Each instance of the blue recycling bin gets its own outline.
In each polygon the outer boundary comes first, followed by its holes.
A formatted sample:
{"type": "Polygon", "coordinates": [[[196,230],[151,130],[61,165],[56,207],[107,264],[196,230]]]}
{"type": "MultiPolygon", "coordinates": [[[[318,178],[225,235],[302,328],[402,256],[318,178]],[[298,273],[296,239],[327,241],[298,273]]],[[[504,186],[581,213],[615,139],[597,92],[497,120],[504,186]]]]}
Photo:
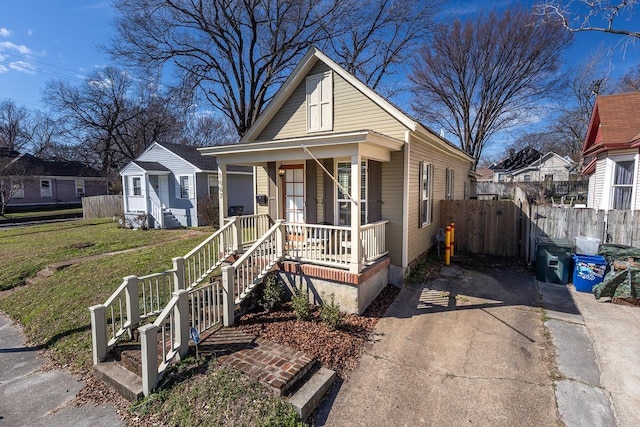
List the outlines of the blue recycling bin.
{"type": "Polygon", "coordinates": [[[573,279],[573,283],[576,290],[582,292],[587,292],[591,293],[593,286],[603,281],[607,266],[607,262],[603,256],[595,255],[573,255],[574,264],[573,279]]]}

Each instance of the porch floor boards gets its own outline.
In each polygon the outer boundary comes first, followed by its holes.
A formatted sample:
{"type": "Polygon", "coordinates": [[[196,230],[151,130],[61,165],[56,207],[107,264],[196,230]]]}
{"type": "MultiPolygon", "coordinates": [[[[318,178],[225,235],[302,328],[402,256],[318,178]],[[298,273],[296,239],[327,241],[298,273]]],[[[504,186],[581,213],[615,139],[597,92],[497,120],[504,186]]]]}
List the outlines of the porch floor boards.
{"type": "Polygon", "coordinates": [[[238,369],[248,376],[258,381],[274,391],[279,396],[286,395],[293,385],[312,368],[315,362],[313,358],[302,352],[267,340],[250,335],[232,327],[220,329],[203,340],[199,345],[199,352],[207,356],[216,356],[221,363],[238,369]]]}

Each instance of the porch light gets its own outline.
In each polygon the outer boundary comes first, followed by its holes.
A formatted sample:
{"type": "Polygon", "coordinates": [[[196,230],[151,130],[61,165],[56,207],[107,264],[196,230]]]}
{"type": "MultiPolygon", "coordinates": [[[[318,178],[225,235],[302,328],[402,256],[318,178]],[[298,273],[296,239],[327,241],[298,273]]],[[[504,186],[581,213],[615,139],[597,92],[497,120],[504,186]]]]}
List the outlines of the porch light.
{"type": "Polygon", "coordinates": [[[281,166],[278,170],[278,174],[281,178],[282,177],[285,175],[285,169],[282,167],[281,166]]]}

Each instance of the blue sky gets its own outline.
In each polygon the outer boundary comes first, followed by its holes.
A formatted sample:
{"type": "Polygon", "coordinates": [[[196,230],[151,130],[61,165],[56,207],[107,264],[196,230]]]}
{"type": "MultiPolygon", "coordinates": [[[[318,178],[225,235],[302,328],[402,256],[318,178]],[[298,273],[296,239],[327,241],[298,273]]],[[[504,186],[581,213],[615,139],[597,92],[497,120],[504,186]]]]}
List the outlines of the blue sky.
{"type": "MultiPolygon", "coordinates": [[[[99,44],[107,44],[115,34],[112,24],[114,14],[110,1],[72,0],[57,1],[37,0],[3,1],[0,16],[0,99],[10,99],[31,109],[44,108],[41,99],[45,82],[52,79],[65,79],[79,84],[87,73],[110,62],[108,56],[98,49],[99,44]]],[[[573,44],[566,54],[565,63],[567,67],[582,63],[599,48],[611,55],[604,65],[612,78],[620,77],[630,68],[640,62],[640,41],[623,49],[623,37],[599,33],[580,33],[575,35],[573,44]]],[[[483,10],[505,7],[516,2],[505,0],[486,1],[454,0],[445,4],[445,8],[437,15],[440,20],[449,20],[457,17],[464,19],[483,10]]],[[[637,7],[635,16],[623,24],[640,30],[640,7],[637,7]]],[[[502,145],[497,142],[488,152],[499,151],[502,145]]],[[[533,1],[525,1],[524,5],[532,5],[533,1]]]]}

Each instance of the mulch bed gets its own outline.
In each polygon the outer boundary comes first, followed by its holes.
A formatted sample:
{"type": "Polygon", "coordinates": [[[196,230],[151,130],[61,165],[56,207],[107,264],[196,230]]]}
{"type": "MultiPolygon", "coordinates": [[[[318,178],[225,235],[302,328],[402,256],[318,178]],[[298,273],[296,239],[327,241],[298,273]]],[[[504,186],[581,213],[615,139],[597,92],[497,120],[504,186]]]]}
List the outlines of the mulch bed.
{"type": "Polygon", "coordinates": [[[343,314],[341,327],[333,329],[321,321],[317,307],[312,308],[312,315],[309,321],[298,320],[294,314],[289,303],[285,304],[280,310],[271,312],[262,311],[243,315],[236,324],[237,327],[247,333],[296,349],[316,358],[325,366],[334,370],[342,378],[346,378],[350,372],[358,366],[358,362],[365,345],[370,339],[374,327],[401,290],[389,284],[380,294],[364,313],[360,316],[343,314]]]}

